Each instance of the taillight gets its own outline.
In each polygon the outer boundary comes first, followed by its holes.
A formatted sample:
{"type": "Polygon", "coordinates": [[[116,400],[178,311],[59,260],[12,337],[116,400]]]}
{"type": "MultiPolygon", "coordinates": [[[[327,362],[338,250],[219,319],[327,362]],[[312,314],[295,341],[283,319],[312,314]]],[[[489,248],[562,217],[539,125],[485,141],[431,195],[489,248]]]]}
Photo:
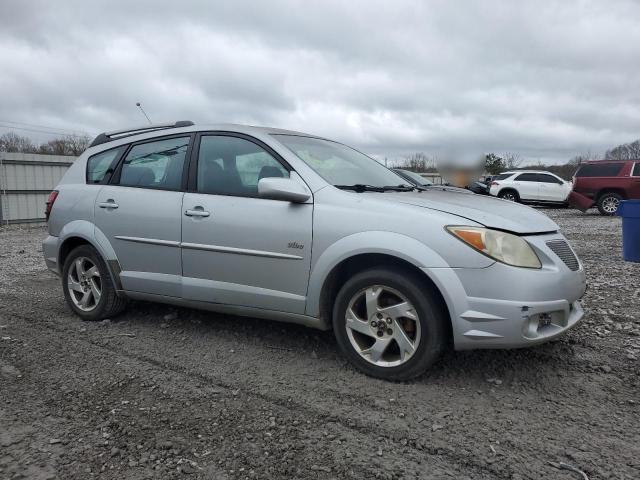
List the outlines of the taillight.
{"type": "Polygon", "coordinates": [[[53,205],[58,196],[59,192],[60,191],[54,190],[49,194],[49,196],[46,202],[45,213],[46,221],[48,221],[53,205]]]}

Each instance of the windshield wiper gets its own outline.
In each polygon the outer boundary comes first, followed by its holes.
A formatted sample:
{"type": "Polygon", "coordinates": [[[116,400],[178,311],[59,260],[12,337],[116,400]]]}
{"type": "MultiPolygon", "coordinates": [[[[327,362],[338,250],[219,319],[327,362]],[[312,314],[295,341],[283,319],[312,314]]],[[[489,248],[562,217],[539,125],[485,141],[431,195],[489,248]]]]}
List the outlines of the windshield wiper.
{"type": "Polygon", "coordinates": [[[414,185],[400,185],[396,186],[387,186],[381,187],[385,190],[388,190],[400,192],[409,192],[415,190],[421,191],[425,191],[427,189],[425,188],[420,186],[414,185]]]}
{"type": "Polygon", "coordinates": [[[367,192],[383,192],[388,191],[405,192],[409,192],[415,190],[427,190],[423,187],[406,185],[388,186],[375,186],[364,184],[355,184],[351,185],[333,185],[337,188],[344,190],[352,190],[358,193],[367,192]]]}
{"type": "Polygon", "coordinates": [[[382,187],[378,187],[370,185],[362,184],[355,184],[351,185],[333,185],[337,188],[344,190],[352,190],[359,193],[368,191],[375,192],[384,192],[386,188],[382,187]]]}

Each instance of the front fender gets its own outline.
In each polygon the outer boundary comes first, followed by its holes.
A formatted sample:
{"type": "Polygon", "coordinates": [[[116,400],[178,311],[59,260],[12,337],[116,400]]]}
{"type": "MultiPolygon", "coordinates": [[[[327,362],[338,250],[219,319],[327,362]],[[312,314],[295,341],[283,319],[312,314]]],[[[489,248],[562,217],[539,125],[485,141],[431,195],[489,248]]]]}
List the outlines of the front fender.
{"type": "Polygon", "coordinates": [[[383,254],[399,258],[408,262],[419,268],[440,268],[449,266],[442,257],[423,243],[411,237],[397,233],[385,231],[368,231],[349,235],[338,240],[323,251],[314,263],[311,271],[307,296],[306,315],[319,317],[321,291],[325,280],[331,271],[341,262],[351,257],[362,254],[383,254]]]}

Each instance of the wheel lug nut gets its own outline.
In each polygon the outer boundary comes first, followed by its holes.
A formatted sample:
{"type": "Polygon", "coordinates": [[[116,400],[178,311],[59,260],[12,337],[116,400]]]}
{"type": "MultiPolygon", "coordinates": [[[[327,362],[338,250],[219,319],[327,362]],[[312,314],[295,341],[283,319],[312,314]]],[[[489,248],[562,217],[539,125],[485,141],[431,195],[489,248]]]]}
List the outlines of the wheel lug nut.
{"type": "Polygon", "coordinates": [[[388,335],[392,335],[393,334],[393,330],[389,328],[389,330],[388,328],[386,332],[388,335]]]}
{"type": "Polygon", "coordinates": [[[386,321],[386,323],[390,325],[392,323],[392,319],[391,318],[387,318],[386,321]]]}
{"type": "Polygon", "coordinates": [[[371,324],[371,327],[375,328],[377,327],[377,323],[374,319],[374,321],[371,321],[370,326],[371,324]]]}
{"type": "Polygon", "coordinates": [[[377,332],[377,336],[380,337],[384,336],[383,335],[383,331],[382,330],[378,330],[377,332]]]}
{"type": "Polygon", "coordinates": [[[378,319],[382,319],[383,315],[381,313],[377,313],[377,315],[376,315],[378,319]]]}

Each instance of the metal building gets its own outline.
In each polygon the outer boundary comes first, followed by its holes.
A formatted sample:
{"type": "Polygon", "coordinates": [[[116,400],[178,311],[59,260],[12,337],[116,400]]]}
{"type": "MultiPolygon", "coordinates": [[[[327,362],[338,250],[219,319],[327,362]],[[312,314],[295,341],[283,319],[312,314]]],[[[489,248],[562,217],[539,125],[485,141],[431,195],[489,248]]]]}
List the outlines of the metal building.
{"type": "Polygon", "coordinates": [[[44,213],[45,203],[49,194],[57,184],[76,157],[51,155],[0,152],[0,224],[36,222],[44,221],[44,213]]]}

